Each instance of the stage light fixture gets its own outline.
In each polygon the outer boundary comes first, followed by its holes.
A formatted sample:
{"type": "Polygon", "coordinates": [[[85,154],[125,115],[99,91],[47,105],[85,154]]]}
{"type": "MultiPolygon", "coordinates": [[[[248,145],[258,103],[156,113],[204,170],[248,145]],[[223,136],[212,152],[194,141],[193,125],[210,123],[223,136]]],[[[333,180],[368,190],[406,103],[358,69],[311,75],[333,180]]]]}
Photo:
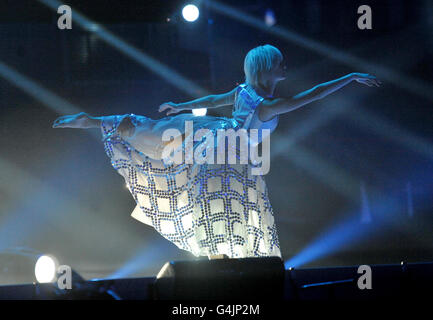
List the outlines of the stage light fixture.
{"type": "Polygon", "coordinates": [[[187,4],[182,10],[182,15],[185,20],[189,22],[193,22],[198,19],[199,15],[199,10],[196,5],[191,4],[187,4]]]}
{"type": "Polygon", "coordinates": [[[271,9],[267,9],[265,13],[265,18],[264,16],[265,24],[269,27],[271,27],[276,24],[276,18],[273,10],[271,9]]]}
{"type": "Polygon", "coordinates": [[[38,259],[35,265],[35,272],[36,280],[40,283],[49,283],[54,281],[56,277],[57,267],[57,262],[55,258],[51,256],[47,255],[43,255],[38,258],[38,259]]]}

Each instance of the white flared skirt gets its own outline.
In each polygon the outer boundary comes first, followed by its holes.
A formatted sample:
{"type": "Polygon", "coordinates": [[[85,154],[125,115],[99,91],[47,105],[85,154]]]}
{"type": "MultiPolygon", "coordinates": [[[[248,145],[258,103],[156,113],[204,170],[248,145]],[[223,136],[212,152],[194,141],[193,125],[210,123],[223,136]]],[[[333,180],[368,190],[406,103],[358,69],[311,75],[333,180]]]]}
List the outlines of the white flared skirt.
{"type": "Polygon", "coordinates": [[[250,164],[199,164],[175,163],[168,165],[162,159],[161,154],[165,145],[161,137],[165,130],[174,128],[184,133],[185,121],[193,121],[194,130],[205,128],[212,130],[232,128],[236,128],[236,121],[228,118],[207,116],[197,117],[191,114],[182,114],[157,120],[138,115],[124,114],[103,117],[101,128],[105,152],[111,160],[112,166],[124,179],[136,203],[132,216],[141,222],[151,226],[165,238],[181,249],[186,250],[197,256],[224,254],[232,258],[275,256],[281,257],[279,242],[272,209],[268,196],[264,177],[260,175],[251,175],[250,164]],[[122,134],[117,129],[120,123],[126,117],[130,117],[135,127],[131,135],[122,134]]]}

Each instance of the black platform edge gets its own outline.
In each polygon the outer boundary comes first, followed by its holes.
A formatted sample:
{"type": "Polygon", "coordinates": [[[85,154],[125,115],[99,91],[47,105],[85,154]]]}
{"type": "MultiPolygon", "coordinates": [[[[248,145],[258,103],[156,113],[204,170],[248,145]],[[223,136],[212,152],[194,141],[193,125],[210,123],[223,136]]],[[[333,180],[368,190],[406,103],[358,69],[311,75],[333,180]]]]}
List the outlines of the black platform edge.
{"type": "MultiPolygon", "coordinates": [[[[358,280],[362,274],[358,273],[358,266],[348,266],[309,268],[304,268],[285,270],[284,283],[284,300],[297,301],[357,301],[424,299],[431,297],[433,290],[433,262],[419,262],[415,263],[370,265],[372,272],[372,289],[359,289],[358,280]]],[[[111,299],[134,300],[155,300],[154,290],[156,277],[146,277],[144,278],[105,279],[88,280],[81,283],[78,288],[69,290],[59,290],[55,284],[34,284],[6,285],[0,286],[0,300],[35,300],[68,299],[111,299]],[[86,290],[92,290],[107,291],[110,295],[86,295],[86,290]],[[77,295],[73,294],[82,291],[77,295]]]]}

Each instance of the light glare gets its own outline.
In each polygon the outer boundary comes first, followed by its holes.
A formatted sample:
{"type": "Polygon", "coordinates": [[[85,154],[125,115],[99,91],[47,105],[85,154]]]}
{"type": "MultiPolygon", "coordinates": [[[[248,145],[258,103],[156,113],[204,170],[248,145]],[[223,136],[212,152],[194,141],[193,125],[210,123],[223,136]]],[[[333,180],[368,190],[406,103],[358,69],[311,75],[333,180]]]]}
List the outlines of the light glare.
{"type": "Polygon", "coordinates": [[[185,20],[189,22],[192,22],[198,19],[199,15],[199,10],[195,5],[189,4],[185,6],[182,11],[182,15],[185,20]]]}
{"type": "Polygon", "coordinates": [[[53,281],[55,277],[56,271],[56,264],[55,260],[51,257],[46,255],[42,255],[44,256],[39,257],[35,265],[35,274],[36,278],[39,283],[48,283],[53,281]]]}
{"type": "Polygon", "coordinates": [[[193,109],[192,111],[193,115],[198,116],[205,116],[207,113],[207,108],[200,108],[196,109],[193,109]]]}

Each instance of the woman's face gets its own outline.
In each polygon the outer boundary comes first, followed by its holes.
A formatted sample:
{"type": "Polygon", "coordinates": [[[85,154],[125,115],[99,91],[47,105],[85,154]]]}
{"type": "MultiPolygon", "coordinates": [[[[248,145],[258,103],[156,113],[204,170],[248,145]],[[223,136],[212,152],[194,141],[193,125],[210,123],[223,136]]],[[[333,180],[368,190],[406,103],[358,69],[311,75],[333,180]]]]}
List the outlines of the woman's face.
{"type": "Polygon", "coordinates": [[[270,77],[275,81],[280,81],[285,79],[287,75],[286,67],[285,62],[283,59],[271,72],[270,77]]]}

